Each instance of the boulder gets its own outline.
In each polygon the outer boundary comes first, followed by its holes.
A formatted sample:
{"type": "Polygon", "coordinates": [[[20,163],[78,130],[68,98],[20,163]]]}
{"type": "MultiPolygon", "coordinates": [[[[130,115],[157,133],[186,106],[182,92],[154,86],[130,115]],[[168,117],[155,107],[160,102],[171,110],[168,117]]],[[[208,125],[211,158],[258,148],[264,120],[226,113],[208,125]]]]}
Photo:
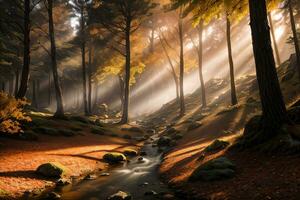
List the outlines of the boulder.
{"type": "Polygon", "coordinates": [[[129,156],[137,156],[138,152],[136,150],[132,149],[125,149],[124,151],[124,155],[129,156]]]}
{"type": "Polygon", "coordinates": [[[161,136],[163,137],[160,137],[157,143],[158,146],[169,146],[172,140],[170,139],[172,138],[165,136],[161,136]]]}
{"type": "Polygon", "coordinates": [[[63,178],[59,179],[56,183],[57,186],[65,186],[71,184],[71,181],[68,179],[63,178]]]}
{"type": "Polygon", "coordinates": [[[114,164],[115,163],[119,163],[127,160],[126,159],[126,158],[124,154],[115,152],[113,153],[107,153],[103,156],[103,160],[108,163],[114,164]]]}
{"type": "Polygon", "coordinates": [[[194,122],[192,123],[188,126],[187,131],[191,131],[196,129],[202,126],[202,124],[197,122],[194,122]]]}
{"type": "Polygon", "coordinates": [[[130,194],[122,191],[120,191],[110,196],[107,200],[131,200],[132,198],[130,194]]]}
{"type": "Polygon", "coordinates": [[[229,142],[221,140],[215,140],[215,141],[205,148],[204,151],[205,152],[211,153],[212,152],[217,152],[226,148],[229,144],[229,142]]]}
{"type": "Polygon", "coordinates": [[[189,179],[189,181],[215,181],[232,178],[235,174],[235,166],[228,158],[224,157],[221,157],[214,159],[198,167],[191,175],[189,179]]]}
{"type": "Polygon", "coordinates": [[[36,173],[37,173],[43,176],[50,178],[61,178],[66,172],[66,167],[59,163],[55,162],[50,162],[41,165],[37,168],[36,173]]]}

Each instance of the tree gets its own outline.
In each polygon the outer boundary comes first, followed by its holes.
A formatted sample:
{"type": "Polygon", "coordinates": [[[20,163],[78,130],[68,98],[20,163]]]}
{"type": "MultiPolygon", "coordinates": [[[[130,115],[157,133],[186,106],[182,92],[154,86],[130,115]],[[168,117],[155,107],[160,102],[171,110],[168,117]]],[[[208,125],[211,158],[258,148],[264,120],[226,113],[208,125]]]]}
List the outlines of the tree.
{"type": "Polygon", "coordinates": [[[98,8],[94,9],[92,16],[99,16],[97,22],[100,23],[109,31],[116,37],[116,41],[119,45],[112,47],[118,52],[125,57],[124,84],[124,101],[122,117],[120,123],[127,123],[129,119],[128,117],[129,107],[130,78],[131,58],[131,34],[135,32],[140,26],[143,21],[144,17],[146,17],[150,10],[156,6],[151,0],[103,0],[98,8]]]}
{"type": "Polygon", "coordinates": [[[299,79],[300,77],[300,53],[299,42],[298,40],[296,27],[295,22],[293,11],[292,1],[290,0],[288,0],[288,8],[290,16],[290,20],[293,36],[294,45],[297,59],[297,63],[298,69],[299,79]]]}
{"type": "Polygon", "coordinates": [[[48,0],[48,6],[47,4],[49,23],[49,37],[51,45],[51,60],[53,76],[55,89],[56,95],[57,108],[55,113],[54,116],[57,117],[63,117],[64,115],[63,100],[62,95],[61,86],[57,70],[57,64],[56,51],[55,34],[53,20],[53,0],[48,0]]]}
{"type": "Polygon", "coordinates": [[[254,57],[255,59],[257,78],[258,82],[261,101],[263,113],[263,121],[262,121],[264,133],[270,136],[277,132],[286,119],[286,109],[281,92],[277,75],[271,42],[270,35],[269,27],[267,21],[267,8],[265,0],[249,0],[250,16],[250,23],[252,36],[254,57]]]}

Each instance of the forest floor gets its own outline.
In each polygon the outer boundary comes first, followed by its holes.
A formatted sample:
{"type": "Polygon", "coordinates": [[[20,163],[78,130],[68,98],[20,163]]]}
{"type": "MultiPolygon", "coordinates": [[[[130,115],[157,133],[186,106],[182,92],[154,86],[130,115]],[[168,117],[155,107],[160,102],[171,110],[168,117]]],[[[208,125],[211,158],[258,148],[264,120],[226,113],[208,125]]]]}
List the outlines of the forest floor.
{"type": "MultiPolygon", "coordinates": [[[[39,165],[50,162],[59,162],[67,168],[67,178],[82,178],[88,174],[97,171],[105,171],[110,166],[102,160],[103,155],[108,152],[122,152],[127,148],[139,150],[140,146],[137,141],[124,139],[123,137],[126,131],[114,131],[115,135],[110,133],[114,130],[108,130],[108,134],[102,135],[92,133],[91,126],[72,121],[68,122],[61,122],[49,119],[43,121],[48,124],[48,128],[52,127],[58,130],[62,128],[70,130],[73,129],[77,130],[76,135],[65,137],[61,135],[49,136],[42,132],[38,132],[38,141],[31,141],[17,140],[13,138],[0,138],[0,194],[0,200],[2,195],[9,199],[15,198],[18,199],[25,193],[38,194],[46,188],[52,188],[55,184],[55,180],[45,178],[35,173],[35,171],[39,165]]],[[[130,133],[132,137],[135,134],[130,133]]]]}
{"type": "MultiPolygon", "coordinates": [[[[211,102],[205,110],[200,110],[200,105],[201,99],[198,91],[186,97],[186,114],[183,118],[176,117],[179,112],[176,102],[172,102],[165,105],[157,112],[149,116],[146,120],[145,124],[158,124],[161,119],[166,122],[166,126],[170,123],[183,137],[172,150],[166,153],[160,168],[162,179],[175,189],[180,197],[185,199],[238,200],[282,199],[293,200],[300,199],[300,171],[298,166],[300,161],[300,155],[288,155],[284,156],[276,155],[270,155],[259,152],[230,150],[227,148],[221,151],[215,153],[207,154],[203,157],[204,149],[217,139],[227,141],[233,144],[238,137],[243,133],[243,129],[247,121],[254,116],[261,113],[257,84],[254,76],[249,76],[240,78],[236,82],[237,91],[239,102],[238,106],[230,106],[230,92],[227,88],[228,84],[225,80],[213,80],[207,83],[208,102],[211,102]],[[226,180],[207,182],[199,181],[193,182],[189,181],[189,178],[196,168],[204,164],[209,161],[222,156],[230,159],[236,166],[236,172],[233,178],[226,180]],[[196,123],[200,124],[200,127],[189,130],[189,126],[196,123]]],[[[282,90],[285,101],[288,107],[300,99],[300,85],[298,76],[293,75],[293,65],[288,61],[278,68],[278,72],[282,90]]]]}

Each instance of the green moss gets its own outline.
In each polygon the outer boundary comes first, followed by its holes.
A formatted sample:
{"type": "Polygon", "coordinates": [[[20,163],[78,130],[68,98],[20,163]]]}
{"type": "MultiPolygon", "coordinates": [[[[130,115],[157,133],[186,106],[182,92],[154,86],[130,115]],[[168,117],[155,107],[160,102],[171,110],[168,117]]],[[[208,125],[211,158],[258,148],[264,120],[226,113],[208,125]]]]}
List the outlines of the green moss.
{"type": "Polygon", "coordinates": [[[36,173],[37,173],[43,176],[51,178],[61,178],[67,171],[66,167],[61,164],[57,162],[50,162],[41,165],[37,168],[36,173]]]}
{"type": "Polygon", "coordinates": [[[235,175],[235,166],[228,158],[224,157],[219,157],[204,164],[198,167],[191,175],[189,179],[191,181],[214,181],[226,179],[231,178],[235,175]]]}
{"type": "Polygon", "coordinates": [[[126,161],[126,157],[125,155],[121,153],[114,152],[112,153],[108,153],[103,156],[103,160],[106,162],[114,164],[115,163],[119,163],[125,161],[126,161]]]}

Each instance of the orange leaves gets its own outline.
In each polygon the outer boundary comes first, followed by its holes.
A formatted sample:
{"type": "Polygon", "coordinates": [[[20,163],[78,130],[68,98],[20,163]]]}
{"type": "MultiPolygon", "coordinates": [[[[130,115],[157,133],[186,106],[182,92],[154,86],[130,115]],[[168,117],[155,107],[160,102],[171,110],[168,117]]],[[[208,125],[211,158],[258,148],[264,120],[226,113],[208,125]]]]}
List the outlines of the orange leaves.
{"type": "Polygon", "coordinates": [[[23,110],[23,107],[29,103],[26,100],[22,99],[23,100],[18,100],[14,98],[3,92],[0,92],[0,132],[2,132],[12,134],[22,132],[20,121],[30,122],[31,120],[30,116],[26,116],[23,110]]]}

